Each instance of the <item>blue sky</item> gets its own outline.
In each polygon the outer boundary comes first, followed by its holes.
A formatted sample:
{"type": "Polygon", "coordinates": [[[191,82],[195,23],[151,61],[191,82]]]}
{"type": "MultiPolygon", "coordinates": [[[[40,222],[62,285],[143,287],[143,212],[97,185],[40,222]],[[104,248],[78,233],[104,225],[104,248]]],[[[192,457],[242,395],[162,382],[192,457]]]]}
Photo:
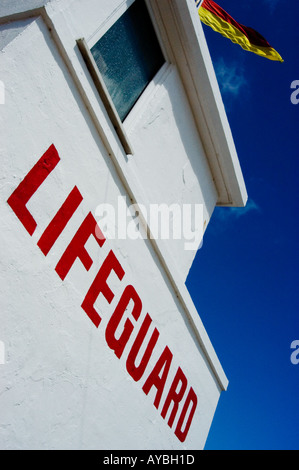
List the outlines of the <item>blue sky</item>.
{"type": "Polygon", "coordinates": [[[205,449],[250,449],[299,449],[299,366],[291,363],[291,342],[299,339],[298,253],[299,225],[298,221],[299,131],[299,105],[291,104],[291,83],[299,78],[299,31],[297,23],[299,15],[299,0],[217,0],[219,4],[237,21],[258,30],[283,57],[284,63],[274,62],[245,51],[204,25],[205,34],[218,79],[248,191],[249,201],[245,209],[216,208],[205,236],[203,246],[198,252],[187,281],[188,288],[230,382],[227,392],[222,393],[205,449]]]}

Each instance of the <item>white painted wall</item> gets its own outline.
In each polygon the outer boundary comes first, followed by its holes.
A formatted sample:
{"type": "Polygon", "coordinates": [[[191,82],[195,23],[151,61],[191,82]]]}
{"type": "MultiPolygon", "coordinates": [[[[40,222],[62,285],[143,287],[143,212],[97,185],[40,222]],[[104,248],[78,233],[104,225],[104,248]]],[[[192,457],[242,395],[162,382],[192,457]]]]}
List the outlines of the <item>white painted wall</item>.
{"type": "Polygon", "coordinates": [[[6,363],[1,365],[0,402],[0,449],[203,449],[221,391],[228,383],[183,283],[194,254],[184,252],[181,241],[165,244],[161,257],[149,240],[108,240],[100,249],[93,236],[87,241],[86,248],[93,262],[88,273],[78,258],[64,281],[55,272],[56,265],[88,212],[95,214],[98,204],[110,203],[116,206],[119,196],[130,198],[132,189],[142,203],[203,202],[207,223],[215,205],[217,196],[201,141],[196,130],[186,96],[175,66],[169,67],[157,85],[146,97],[143,112],[135,110],[125,125],[136,154],[126,159],[75,47],[75,38],[91,35],[119,5],[120,1],[102,1],[100,10],[97,1],[90,0],[90,9],[82,11],[82,1],[65,2],[51,3],[48,12],[56,26],[51,35],[42,17],[1,25],[3,71],[1,78],[6,87],[6,103],[1,110],[1,159],[0,216],[2,223],[0,242],[2,248],[0,277],[0,306],[1,340],[6,346],[6,363]],[[26,205],[38,224],[31,237],[6,201],[44,153],[54,143],[61,160],[26,205]],[[188,380],[188,391],[191,386],[199,399],[187,440],[182,444],[174,434],[179,412],[171,429],[160,412],[179,366],[188,380]],[[105,334],[107,325],[126,286],[132,284],[142,300],[142,314],[136,323],[130,316],[134,329],[122,357],[118,359],[108,344],[105,334]],[[80,306],[111,249],[126,272],[122,281],[112,272],[107,283],[115,296],[110,305],[101,294],[94,306],[103,319],[97,329],[80,306]],[[126,359],[147,312],[153,320],[150,332],[157,328],[160,336],[141,381],[135,382],[126,370],[126,359]],[[45,229],[76,184],[84,200],[47,256],[36,246],[45,229]],[[154,407],[155,387],[147,395],[141,390],[166,345],[172,351],[173,358],[159,409],[154,407]],[[57,50],[57,35],[63,39],[63,49],[57,50]],[[167,268],[173,273],[173,278],[167,274],[167,268]],[[93,7],[100,15],[91,14],[93,7]],[[85,103],[91,103],[89,112],[85,103]],[[73,80],[80,76],[80,83],[73,80]]]}
{"type": "MultiPolygon", "coordinates": [[[[143,190],[146,203],[166,204],[170,206],[177,203],[182,206],[190,203],[194,209],[195,204],[201,204],[203,208],[203,221],[206,227],[216,204],[217,194],[202,145],[196,129],[189,105],[176,68],[170,66],[146,103],[140,103],[133,115],[126,124],[128,136],[136,152],[128,163],[130,170],[135,176],[143,190]]],[[[194,250],[186,250],[186,239],[182,238],[178,240],[171,239],[162,242],[170,256],[174,259],[181,277],[185,280],[197,250],[198,244],[194,250]]]]}

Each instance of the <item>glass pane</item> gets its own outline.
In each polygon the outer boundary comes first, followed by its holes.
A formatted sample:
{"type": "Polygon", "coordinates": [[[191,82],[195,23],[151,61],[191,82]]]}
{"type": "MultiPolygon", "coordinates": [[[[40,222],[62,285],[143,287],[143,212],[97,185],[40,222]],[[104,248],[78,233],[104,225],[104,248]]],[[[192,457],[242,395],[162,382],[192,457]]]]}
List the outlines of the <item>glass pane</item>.
{"type": "Polygon", "coordinates": [[[107,32],[91,49],[92,54],[101,73],[108,90],[121,119],[123,121],[143,91],[165,61],[145,4],[143,0],[136,0],[133,4],[107,32]]]}

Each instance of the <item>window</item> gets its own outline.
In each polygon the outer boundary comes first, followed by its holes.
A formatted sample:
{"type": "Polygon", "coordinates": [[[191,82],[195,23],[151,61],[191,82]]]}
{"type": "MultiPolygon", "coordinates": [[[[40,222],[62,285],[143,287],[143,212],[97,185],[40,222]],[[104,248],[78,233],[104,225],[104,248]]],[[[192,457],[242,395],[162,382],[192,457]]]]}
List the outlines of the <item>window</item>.
{"type": "Polygon", "coordinates": [[[144,0],[137,0],[126,11],[91,49],[91,53],[100,72],[104,82],[119,116],[122,123],[144,90],[164,63],[165,60],[162,52],[144,0]]]}

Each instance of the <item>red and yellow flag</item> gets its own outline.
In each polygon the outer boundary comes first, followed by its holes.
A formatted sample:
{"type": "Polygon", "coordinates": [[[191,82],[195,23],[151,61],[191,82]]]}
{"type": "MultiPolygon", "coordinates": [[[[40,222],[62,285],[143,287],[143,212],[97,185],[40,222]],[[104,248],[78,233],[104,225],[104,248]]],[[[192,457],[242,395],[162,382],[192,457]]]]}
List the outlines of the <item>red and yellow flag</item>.
{"type": "Polygon", "coordinates": [[[202,22],[229,39],[233,42],[240,45],[244,49],[271,60],[283,62],[283,60],[277,51],[268,43],[266,39],[253,29],[245,26],[237,22],[226,12],[212,0],[195,0],[199,15],[202,22]]]}

